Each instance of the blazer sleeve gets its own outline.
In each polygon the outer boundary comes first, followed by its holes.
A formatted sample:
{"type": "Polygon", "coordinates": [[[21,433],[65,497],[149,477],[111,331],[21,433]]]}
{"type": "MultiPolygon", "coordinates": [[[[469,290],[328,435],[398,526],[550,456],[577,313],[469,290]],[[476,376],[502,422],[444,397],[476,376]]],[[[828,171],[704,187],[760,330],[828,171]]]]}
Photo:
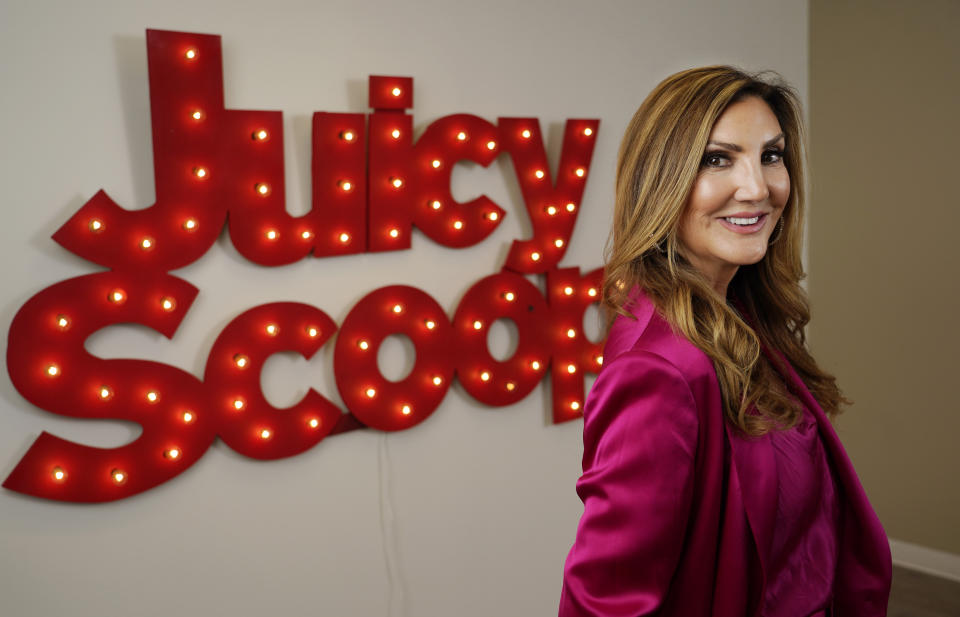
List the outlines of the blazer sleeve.
{"type": "Polygon", "coordinates": [[[681,555],[692,499],[698,426],[698,415],[691,389],[681,372],[665,358],[647,351],[634,350],[623,353],[601,371],[590,392],[584,413],[584,446],[583,473],[576,486],[584,507],[574,544],[566,560],[559,616],[636,617],[655,614],[662,604],[681,555]]]}

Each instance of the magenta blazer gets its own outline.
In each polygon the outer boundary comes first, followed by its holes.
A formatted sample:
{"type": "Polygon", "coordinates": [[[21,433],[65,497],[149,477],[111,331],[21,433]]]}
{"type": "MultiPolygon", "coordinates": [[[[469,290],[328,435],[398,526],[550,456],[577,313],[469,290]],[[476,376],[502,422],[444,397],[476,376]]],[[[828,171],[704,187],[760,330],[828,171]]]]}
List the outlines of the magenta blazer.
{"type": "MultiPolygon", "coordinates": [[[[719,385],[712,362],[707,355],[670,327],[641,292],[630,309],[636,319],[617,317],[604,349],[604,364],[585,405],[583,472],[576,489],[585,507],[565,566],[559,616],[637,617],[651,615],[685,617],[743,617],[757,615],[763,596],[775,520],[778,487],[774,454],[769,435],[749,440],[736,434],[724,418],[719,385]]],[[[893,568],[888,539],[831,424],[794,370],[789,366],[788,385],[813,412],[837,481],[842,516],[833,608],[834,617],[885,617],[893,568]]]]}

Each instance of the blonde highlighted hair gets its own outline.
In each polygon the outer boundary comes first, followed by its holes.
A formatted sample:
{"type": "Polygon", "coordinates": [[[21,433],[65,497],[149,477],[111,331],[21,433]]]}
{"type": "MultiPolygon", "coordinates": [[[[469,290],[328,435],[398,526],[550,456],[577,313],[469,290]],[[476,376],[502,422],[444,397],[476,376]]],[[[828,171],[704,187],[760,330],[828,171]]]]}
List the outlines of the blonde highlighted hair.
{"type": "Polygon", "coordinates": [[[719,381],[726,418],[745,435],[761,435],[776,427],[793,427],[801,417],[802,409],[777,375],[771,362],[781,363],[775,352],[767,357],[761,347],[779,351],[791,363],[826,413],[836,415],[845,401],[833,377],[820,369],[806,348],[804,328],[809,321],[809,304],[799,283],[804,276],[801,255],[804,202],[804,138],[801,107],[796,93],[775,74],[748,74],[730,66],[711,66],[687,70],[668,77],[651,92],[632,118],[621,143],[617,165],[614,222],[607,250],[603,299],[611,319],[617,314],[627,315],[630,289],[640,286],[671,325],[712,359],[719,381]],[[728,106],[749,97],[758,97],[767,103],[778,120],[785,137],[784,162],[791,180],[791,191],[781,217],[781,227],[760,263],[740,267],[730,284],[728,293],[738,301],[747,319],[742,318],[679,253],[678,229],[714,124],[728,106]]]}

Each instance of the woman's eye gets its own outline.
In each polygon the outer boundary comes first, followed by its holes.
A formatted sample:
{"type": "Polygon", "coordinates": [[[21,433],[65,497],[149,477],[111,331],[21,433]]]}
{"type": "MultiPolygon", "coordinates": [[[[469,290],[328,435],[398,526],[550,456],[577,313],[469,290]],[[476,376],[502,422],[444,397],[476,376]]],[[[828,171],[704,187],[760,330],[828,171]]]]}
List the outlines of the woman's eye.
{"type": "Polygon", "coordinates": [[[701,167],[721,167],[726,165],[727,159],[726,155],[718,153],[706,153],[703,157],[701,163],[701,167]]]}
{"type": "Polygon", "coordinates": [[[766,164],[773,164],[778,163],[782,161],[784,157],[784,152],[781,150],[776,149],[772,150],[769,150],[763,153],[762,158],[762,162],[766,164]]]}

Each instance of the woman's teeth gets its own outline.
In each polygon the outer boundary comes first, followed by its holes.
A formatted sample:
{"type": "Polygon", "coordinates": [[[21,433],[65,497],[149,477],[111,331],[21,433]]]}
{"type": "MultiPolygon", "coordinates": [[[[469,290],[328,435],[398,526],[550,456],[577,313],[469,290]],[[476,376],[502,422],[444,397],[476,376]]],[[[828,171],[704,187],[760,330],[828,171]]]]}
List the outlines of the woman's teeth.
{"type": "Polygon", "coordinates": [[[759,215],[751,218],[744,218],[726,217],[724,220],[737,225],[751,225],[757,223],[760,217],[759,215]]]}

